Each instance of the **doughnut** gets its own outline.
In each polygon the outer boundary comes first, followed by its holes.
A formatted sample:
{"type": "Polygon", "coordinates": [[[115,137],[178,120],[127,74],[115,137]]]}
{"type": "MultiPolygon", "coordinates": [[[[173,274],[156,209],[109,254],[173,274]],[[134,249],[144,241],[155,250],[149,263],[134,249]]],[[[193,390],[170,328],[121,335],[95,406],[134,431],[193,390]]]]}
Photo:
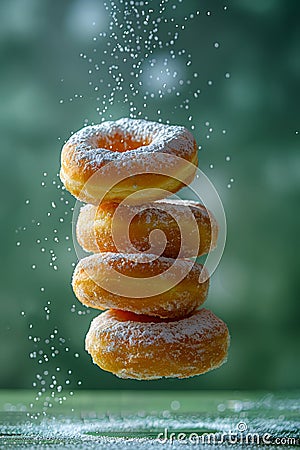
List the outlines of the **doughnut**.
{"type": "Polygon", "coordinates": [[[140,380],[151,380],[163,377],[170,377],[185,378],[201,374],[218,367],[226,360],[230,337],[226,324],[209,310],[202,309],[187,317],[177,320],[166,320],[112,309],[100,314],[93,320],[86,336],[85,343],[86,350],[91,356],[94,363],[104,370],[111,372],[121,378],[130,378],[140,380]]]}
{"type": "Polygon", "coordinates": [[[135,250],[142,252],[149,252],[171,258],[177,258],[179,254],[183,258],[203,255],[214,249],[216,245],[218,232],[218,226],[214,217],[202,204],[190,201],[178,200],[162,200],[139,205],[122,205],[120,214],[115,214],[119,204],[114,202],[101,203],[98,207],[91,205],[86,205],[81,208],[76,227],[77,241],[86,252],[131,252],[135,250]],[[163,232],[167,243],[162,253],[157,253],[155,247],[150,245],[149,236],[152,231],[158,229],[163,232]],[[196,224],[188,218],[192,212],[196,224]],[[181,239],[182,232],[186,240],[184,245],[181,239]],[[128,228],[128,241],[124,231],[128,228]],[[199,235],[195,235],[198,229],[199,235]]]}
{"type": "Polygon", "coordinates": [[[135,202],[153,200],[166,197],[166,191],[174,193],[191,182],[195,175],[198,162],[197,145],[193,136],[184,126],[172,126],[141,119],[122,118],[116,121],[107,121],[100,124],[85,127],[73,134],[62,148],[60,177],[67,190],[78,199],[86,203],[99,204],[102,200],[119,202],[130,195],[135,193],[135,202]]]}
{"type": "Polygon", "coordinates": [[[196,257],[209,253],[217,245],[218,225],[213,215],[199,202],[165,199],[191,183],[196,174],[198,162],[197,144],[192,134],[182,126],[164,124],[138,119],[123,118],[118,120],[85,127],[73,134],[62,148],[60,177],[66,189],[79,200],[88,204],[81,208],[76,226],[77,241],[85,251],[95,253],[80,260],[73,273],[72,284],[75,295],[83,305],[104,311],[93,320],[86,336],[85,345],[95,364],[121,378],[147,380],[169,377],[185,378],[202,374],[219,366],[226,360],[230,337],[225,323],[208,310],[198,308],[206,301],[209,285],[209,274],[204,266],[195,261],[196,257]]]}
{"type": "Polygon", "coordinates": [[[107,252],[91,255],[80,260],[75,269],[72,282],[74,292],[79,301],[90,307],[102,310],[110,308],[166,318],[179,318],[189,314],[199,307],[206,299],[209,285],[208,274],[201,264],[185,259],[175,259],[146,254],[126,254],[107,252]]]}

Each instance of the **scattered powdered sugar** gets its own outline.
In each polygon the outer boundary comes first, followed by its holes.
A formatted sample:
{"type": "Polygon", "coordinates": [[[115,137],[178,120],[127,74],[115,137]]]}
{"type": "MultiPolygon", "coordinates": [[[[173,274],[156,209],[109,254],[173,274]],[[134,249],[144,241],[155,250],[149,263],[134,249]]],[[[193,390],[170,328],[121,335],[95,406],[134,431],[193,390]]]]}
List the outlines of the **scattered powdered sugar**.
{"type": "Polygon", "coordinates": [[[223,364],[226,360],[230,337],[226,325],[209,310],[202,309],[189,316],[179,320],[161,319],[114,310],[109,310],[95,318],[92,322],[86,337],[86,350],[93,356],[94,363],[107,370],[111,370],[110,365],[113,357],[115,369],[114,373],[121,378],[148,379],[157,379],[162,377],[175,377],[179,378],[193,376],[200,373],[204,373],[223,364]],[[165,358],[166,368],[170,364],[171,372],[165,371],[153,370],[153,365],[160,357],[165,358]],[[181,371],[180,362],[187,351],[189,355],[189,361],[181,371]],[[141,357],[144,362],[141,367],[137,363],[141,357]]]}
{"type": "Polygon", "coordinates": [[[127,204],[125,199],[121,204],[113,203],[98,206],[86,205],[80,210],[76,231],[79,244],[87,251],[93,252],[106,251],[126,253],[144,252],[176,258],[189,257],[195,257],[205,253],[215,247],[218,233],[218,225],[212,214],[201,203],[177,199],[171,200],[167,199],[139,204],[127,204]],[[150,236],[153,230],[160,230],[164,235],[150,236]],[[124,233],[119,232],[123,229],[124,233]]]}
{"type": "Polygon", "coordinates": [[[76,147],[75,154],[78,161],[84,160],[88,164],[97,167],[101,167],[109,162],[114,161],[125,162],[129,159],[143,155],[164,152],[162,153],[172,154],[189,160],[195,149],[195,141],[192,134],[183,126],[172,126],[140,119],[122,118],[116,121],[107,121],[100,124],[85,127],[73,134],[65,145],[71,145],[76,147]],[[121,143],[128,139],[143,144],[137,148],[131,149],[123,152],[114,151],[114,145],[121,143]],[[99,142],[102,143],[103,148],[99,148],[99,142]]]}
{"type": "Polygon", "coordinates": [[[160,224],[165,218],[167,214],[173,217],[177,221],[183,220],[192,213],[198,217],[208,218],[209,215],[206,209],[202,204],[192,201],[184,200],[180,200],[164,199],[147,203],[143,203],[138,205],[133,204],[127,205],[123,203],[122,207],[130,209],[132,215],[139,214],[147,209],[147,214],[149,215],[146,219],[147,223],[153,222],[153,219],[156,224],[160,224]]]}
{"type": "Polygon", "coordinates": [[[74,273],[75,276],[76,271],[82,268],[88,272],[91,271],[91,273],[101,265],[103,264],[107,270],[113,268],[121,272],[125,269],[129,269],[138,265],[139,264],[147,264],[147,269],[151,270],[152,268],[157,270],[157,266],[162,271],[166,270],[172,266],[176,267],[179,271],[186,272],[188,268],[188,276],[196,270],[198,274],[204,268],[199,264],[189,259],[177,259],[169,258],[148,253],[125,253],[103,252],[101,253],[97,253],[86,257],[80,260],[74,273]]]}
{"type": "Polygon", "coordinates": [[[184,342],[187,337],[191,342],[190,343],[208,340],[215,336],[223,335],[227,327],[223,322],[210,311],[203,308],[189,317],[174,321],[168,320],[151,320],[151,322],[139,322],[136,314],[136,320],[118,321],[118,313],[113,310],[104,312],[98,316],[92,321],[90,330],[87,336],[87,341],[91,344],[92,335],[96,335],[96,340],[100,342],[100,337],[103,333],[113,335],[113,342],[117,345],[121,342],[128,342],[129,346],[137,344],[141,342],[143,346],[150,346],[157,342],[161,344],[162,340],[165,343],[177,343],[184,342]]]}
{"type": "Polygon", "coordinates": [[[111,211],[102,210],[101,204],[97,207],[89,204],[85,205],[81,208],[81,214],[85,213],[89,215],[89,218],[93,218],[98,221],[102,216],[111,218],[117,210],[121,218],[130,216],[131,221],[136,215],[140,216],[146,214],[145,219],[145,223],[154,223],[154,225],[159,225],[163,224],[168,216],[170,216],[177,222],[190,218],[191,213],[199,220],[204,220],[209,221],[212,216],[212,213],[208,211],[204,205],[196,201],[177,199],[164,199],[145,203],[135,204],[127,204],[125,200],[121,205],[115,204],[115,209],[111,211]]]}
{"type": "Polygon", "coordinates": [[[175,199],[171,199],[167,198],[169,199],[158,200],[154,202],[153,203],[154,206],[158,205],[169,210],[173,212],[174,210],[174,214],[179,215],[179,214],[186,215],[187,208],[191,209],[193,213],[197,211],[199,211],[200,212],[202,216],[207,217],[209,216],[208,211],[204,205],[196,201],[189,200],[175,199]]]}

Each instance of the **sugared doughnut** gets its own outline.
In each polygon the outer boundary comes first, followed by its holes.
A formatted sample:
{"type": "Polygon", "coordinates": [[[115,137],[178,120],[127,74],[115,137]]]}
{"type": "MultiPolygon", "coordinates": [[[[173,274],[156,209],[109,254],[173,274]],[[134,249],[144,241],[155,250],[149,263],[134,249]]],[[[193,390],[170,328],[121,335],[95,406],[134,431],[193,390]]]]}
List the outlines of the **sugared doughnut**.
{"type": "Polygon", "coordinates": [[[229,335],[227,327],[224,322],[217,317],[209,310],[201,309],[188,317],[178,320],[169,320],[157,319],[147,316],[140,316],[135,314],[117,310],[109,310],[101,314],[94,319],[86,336],[86,348],[95,363],[104,370],[111,372],[121,378],[131,378],[141,380],[149,380],[164,377],[173,377],[184,378],[202,374],[219,366],[226,360],[229,343],[229,335]]]}
{"type": "Polygon", "coordinates": [[[150,233],[154,230],[161,230],[164,234],[166,241],[165,247],[161,255],[167,257],[190,257],[203,255],[215,248],[218,234],[218,226],[215,219],[204,206],[197,202],[178,200],[163,200],[140,205],[120,205],[114,202],[102,203],[97,207],[92,205],[85,205],[81,210],[77,222],[76,233],[79,244],[88,252],[129,252],[136,251],[157,253],[155,250],[160,248],[160,242],[151,246],[149,242],[150,233]],[[195,221],[189,220],[192,212],[195,221]],[[121,213],[116,214],[117,207],[121,213]],[[128,237],[125,233],[128,228],[128,237]],[[180,239],[183,233],[183,240],[180,239]]]}
{"type": "Polygon", "coordinates": [[[186,259],[173,259],[147,254],[124,254],[107,252],[92,255],[80,260],[74,271],[72,283],[75,295],[84,305],[98,309],[106,309],[110,308],[167,318],[178,318],[190,314],[204,302],[207,296],[209,283],[207,272],[202,265],[186,259]]]}
{"type": "Polygon", "coordinates": [[[194,138],[188,130],[181,126],[172,126],[140,119],[123,118],[116,121],[109,121],[83,128],[71,136],[62,149],[60,177],[66,188],[78,199],[87,203],[98,204],[102,200],[119,202],[133,193],[138,193],[134,200],[154,200],[166,197],[166,191],[170,193],[175,192],[192,181],[195,175],[198,161],[197,152],[197,146],[194,138]],[[160,193],[157,188],[165,190],[160,193]],[[149,192],[154,188],[153,194],[149,192]],[[116,184],[112,187],[115,179],[116,184]]]}

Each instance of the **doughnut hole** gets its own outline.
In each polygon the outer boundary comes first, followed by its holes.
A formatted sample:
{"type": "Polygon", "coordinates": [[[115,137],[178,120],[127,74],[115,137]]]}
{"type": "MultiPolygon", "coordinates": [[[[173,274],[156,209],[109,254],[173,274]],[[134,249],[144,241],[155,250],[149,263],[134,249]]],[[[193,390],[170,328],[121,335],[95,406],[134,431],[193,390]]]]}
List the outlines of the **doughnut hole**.
{"type": "Polygon", "coordinates": [[[149,139],[145,140],[135,139],[135,137],[130,135],[124,136],[120,134],[116,134],[105,138],[98,139],[97,144],[98,147],[104,149],[109,150],[114,152],[118,152],[122,153],[123,152],[135,150],[143,146],[149,145],[152,141],[149,139]]]}

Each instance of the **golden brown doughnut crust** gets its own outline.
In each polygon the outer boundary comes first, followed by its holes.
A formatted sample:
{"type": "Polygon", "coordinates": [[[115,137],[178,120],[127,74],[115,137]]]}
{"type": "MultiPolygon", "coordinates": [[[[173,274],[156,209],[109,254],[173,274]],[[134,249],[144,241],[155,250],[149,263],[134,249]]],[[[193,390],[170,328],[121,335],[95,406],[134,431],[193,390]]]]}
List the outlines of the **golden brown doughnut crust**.
{"type": "Polygon", "coordinates": [[[144,314],[166,318],[179,318],[188,315],[200,306],[206,300],[209,284],[209,280],[199,283],[200,274],[207,273],[201,264],[196,263],[192,264],[190,260],[180,260],[144,254],[123,254],[107,252],[92,255],[80,260],[74,271],[72,284],[75,295],[86,306],[102,310],[110,308],[133,312],[139,314],[144,314]],[[135,296],[118,295],[113,289],[123,281],[112,279],[112,269],[116,270],[116,274],[120,273],[132,278],[134,283],[133,287],[135,296]],[[148,278],[159,294],[142,297],[141,293],[147,296],[140,289],[141,278],[148,278]],[[173,278],[167,278],[166,271],[175,264],[179,277],[182,273],[187,274],[177,285],[173,278]],[[110,287],[105,290],[102,285],[110,287]],[[153,257],[157,258],[151,261],[153,257]]]}
{"type": "Polygon", "coordinates": [[[111,372],[122,378],[130,378],[140,380],[148,380],[169,377],[185,378],[201,374],[218,367],[225,362],[229,345],[229,334],[226,324],[210,311],[206,309],[201,309],[190,316],[176,321],[164,320],[116,310],[109,310],[101,314],[94,319],[86,336],[86,349],[92,357],[95,364],[104,370],[111,372]]]}
{"type": "Polygon", "coordinates": [[[207,253],[215,248],[218,234],[218,226],[214,217],[202,204],[190,201],[178,200],[164,200],[138,205],[122,205],[121,214],[115,214],[119,204],[114,202],[102,203],[97,207],[92,205],[86,205],[82,207],[78,218],[76,229],[77,239],[82,248],[88,252],[117,252],[130,253],[135,251],[156,253],[154,248],[150,249],[149,236],[152,231],[158,229],[162,231],[166,238],[166,246],[161,256],[177,258],[181,249],[180,257],[187,257],[200,256],[207,253]],[[189,245],[181,246],[181,231],[185,236],[189,245]],[[128,227],[131,249],[126,241],[124,231],[128,227]],[[189,220],[191,212],[196,222],[189,220]],[[199,242],[195,232],[197,228],[199,235],[199,242]],[[198,248],[192,245],[194,238],[198,248]],[[112,233],[112,226],[114,231],[114,237],[112,233]],[[113,241],[117,236],[117,242],[113,241]]]}
{"type": "Polygon", "coordinates": [[[130,195],[138,192],[142,201],[154,200],[165,197],[167,193],[160,193],[156,191],[143,193],[143,189],[161,188],[173,194],[191,182],[195,175],[198,162],[198,147],[191,133],[183,127],[165,125],[140,119],[123,118],[116,121],[108,121],[97,125],[86,127],[73,134],[63,147],[61,155],[61,164],[60,177],[67,190],[78,199],[87,203],[97,204],[101,201],[115,201],[119,202],[130,195]],[[112,179],[118,178],[120,171],[127,177],[111,188],[110,184],[112,179]],[[159,171],[161,167],[167,167],[170,161],[170,173],[174,176],[162,175],[159,171]],[[178,161],[170,160],[171,156],[178,157],[178,161]],[[108,167],[107,174],[104,167],[108,167]],[[152,165],[155,171],[150,170],[152,165]]]}

